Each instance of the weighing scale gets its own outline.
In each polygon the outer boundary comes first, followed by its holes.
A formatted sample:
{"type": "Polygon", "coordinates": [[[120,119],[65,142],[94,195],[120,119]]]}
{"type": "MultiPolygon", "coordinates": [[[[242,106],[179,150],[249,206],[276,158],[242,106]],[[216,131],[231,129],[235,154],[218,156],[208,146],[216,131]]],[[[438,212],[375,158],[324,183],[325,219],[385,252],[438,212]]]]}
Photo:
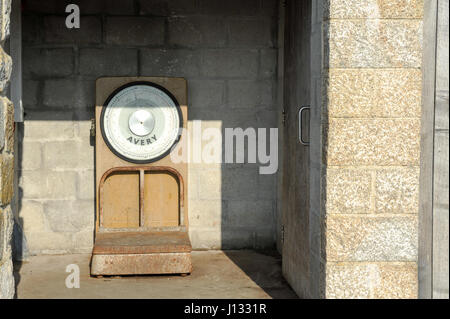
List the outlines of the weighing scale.
{"type": "Polygon", "coordinates": [[[91,263],[91,276],[114,275],[169,274],[188,274],[192,271],[191,256],[191,245],[188,234],[187,193],[187,163],[174,163],[171,159],[170,154],[178,142],[187,137],[182,129],[187,127],[187,84],[184,78],[145,77],[109,77],[96,80],[96,108],[95,112],[96,214],[95,237],[91,263]]]}

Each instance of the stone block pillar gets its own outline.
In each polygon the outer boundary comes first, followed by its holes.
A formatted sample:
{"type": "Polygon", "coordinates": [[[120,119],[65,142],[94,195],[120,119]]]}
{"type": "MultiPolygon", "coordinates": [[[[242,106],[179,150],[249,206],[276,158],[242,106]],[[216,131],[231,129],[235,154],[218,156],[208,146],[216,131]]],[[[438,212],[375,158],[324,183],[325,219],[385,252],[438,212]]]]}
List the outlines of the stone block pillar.
{"type": "Polygon", "coordinates": [[[14,111],[12,103],[6,96],[6,91],[11,74],[12,62],[9,56],[3,49],[5,41],[9,35],[9,18],[11,6],[11,0],[0,0],[0,299],[5,298],[14,298],[14,286],[12,256],[11,247],[11,239],[13,227],[13,218],[10,204],[13,195],[14,167],[14,111]]]}
{"type": "Polygon", "coordinates": [[[323,101],[322,125],[323,129],[322,198],[322,263],[325,281],[321,291],[324,298],[418,298],[418,227],[421,101],[422,83],[422,54],[423,0],[396,1],[388,0],[326,0],[324,4],[323,31],[323,101]]]}

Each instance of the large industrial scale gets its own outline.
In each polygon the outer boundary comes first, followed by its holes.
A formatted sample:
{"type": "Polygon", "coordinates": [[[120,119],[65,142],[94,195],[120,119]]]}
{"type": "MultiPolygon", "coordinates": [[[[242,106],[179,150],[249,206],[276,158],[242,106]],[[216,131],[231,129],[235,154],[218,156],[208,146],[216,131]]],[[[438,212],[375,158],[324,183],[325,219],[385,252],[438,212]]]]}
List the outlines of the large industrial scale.
{"type": "Polygon", "coordinates": [[[182,78],[140,77],[107,77],[96,80],[95,136],[96,212],[95,239],[91,263],[91,276],[116,275],[165,274],[188,274],[192,272],[191,255],[191,245],[188,234],[187,183],[188,167],[186,161],[172,161],[170,154],[177,144],[188,138],[183,130],[187,125],[187,82],[182,78]]]}

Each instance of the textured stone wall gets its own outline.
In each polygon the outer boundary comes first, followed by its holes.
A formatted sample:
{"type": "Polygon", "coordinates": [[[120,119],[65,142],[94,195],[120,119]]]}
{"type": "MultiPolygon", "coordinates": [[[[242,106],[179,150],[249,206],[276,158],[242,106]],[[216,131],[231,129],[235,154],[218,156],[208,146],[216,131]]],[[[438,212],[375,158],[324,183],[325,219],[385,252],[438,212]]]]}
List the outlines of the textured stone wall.
{"type": "Polygon", "coordinates": [[[384,0],[361,0],[353,1],[329,0],[325,2],[324,27],[324,45],[323,146],[323,200],[324,222],[322,226],[322,255],[324,259],[325,282],[322,293],[326,298],[416,298],[418,293],[417,263],[418,255],[418,210],[420,145],[422,34],[423,0],[400,1],[384,0]]]}
{"type": "Polygon", "coordinates": [[[14,159],[14,110],[12,102],[5,96],[6,94],[11,74],[12,64],[11,58],[3,49],[5,42],[9,36],[9,30],[11,3],[11,0],[2,0],[0,3],[0,299],[5,298],[13,298],[14,294],[14,285],[12,256],[11,241],[13,226],[13,217],[10,205],[13,193],[14,159]]]}
{"type": "MultiPolygon", "coordinates": [[[[276,31],[277,0],[224,1],[220,0],[157,0],[85,1],[27,0],[23,13],[23,62],[25,123],[20,131],[22,139],[19,143],[19,178],[20,198],[18,218],[24,235],[17,235],[21,248],[30,254],[53,253],[88,252],[92,249],[94,218],[94,150],[89,137],[90,119],[94,117],[95,79],[104,76],[178,76],[187,78],[189,90],[189,120],[203,120],[203,128],[218,127],[223,130],[227,127],[276,127],[276,70],[277,66],[276,31]],[[68,30],[65,26],[65,6],[69,3],[79,3],[82,16],[80,30],[68,30]]],[[[191,238],[194,248],[224,248],[269,247],[275,243],[276,175],[258,175],[258,166],[253,164],[191,164],[189,180],[189,207],[191,238]]]]}

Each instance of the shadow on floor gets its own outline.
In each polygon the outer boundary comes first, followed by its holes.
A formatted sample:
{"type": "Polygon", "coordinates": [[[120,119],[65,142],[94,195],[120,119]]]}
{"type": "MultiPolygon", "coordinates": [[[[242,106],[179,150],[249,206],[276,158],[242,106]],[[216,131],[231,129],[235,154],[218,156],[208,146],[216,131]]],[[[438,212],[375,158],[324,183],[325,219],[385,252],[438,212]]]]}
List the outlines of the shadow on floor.
{"type": "Polygon", "coordinates": [[[21,268],[23,263],[22,261],[14,261],[13,266],[13,270],[14,280],[15,290],[14,299],[16,299],[18,298],[17,293],[17,289],[21,280],[20,271],[21,268]]]}
{"type": "Polygon", "coordinates": [[[281,255],[275,250],[261,250],[249,251],[245,254],[242,254],[241,251],[232,250],[228,251],[223,251],[228,258],[246,274],[249,278],[269,295],[272,299],[287,299],[298,298],[298,297],[284,278],[282,274],[281,261],[282,263],[281,255]]]}

